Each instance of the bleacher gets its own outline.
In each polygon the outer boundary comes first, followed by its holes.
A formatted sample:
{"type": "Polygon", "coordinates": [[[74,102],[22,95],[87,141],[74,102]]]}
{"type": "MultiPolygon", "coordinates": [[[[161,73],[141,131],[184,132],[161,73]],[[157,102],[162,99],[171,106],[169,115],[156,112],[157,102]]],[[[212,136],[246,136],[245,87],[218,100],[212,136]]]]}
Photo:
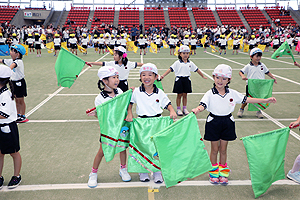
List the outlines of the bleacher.
{"type": "Polygon", "coordinates": [[[139,25],[139,8],[133,7],[134,8],[128,7],[123,7],[125,8],[120,8],[119,17],[119,25],[128,26],[128,28],[132,28],[134,24],[137,28],[139,25]]]}
{"type": "Polygon", "coordinates": [[[110,24],[114,22],[115,7],[96,7],[92,21],[91,31],[95,26],[97,26],[101,29],[100,30],[104,29],[104,27],[100,27],[103,23],[106,24],[110,24]],[[96,20],[97,17],[97,22],[96,20]]]}
{"type": "Polygon", "coordinates": [[[165,25],[165,20],[164,15],[163,8],[159,9],[156,7],[145,7],[144,14],[144,26],[147,30],[153,23],[156,27],[161,27],[165,25]]]}
{"type": "Polygon", "coordinates": [[[202,27],[206,25],[207,24],[208,26],[212,26],[216,27],[217,25],[217,23],[212,11],[213,10],[209,10],[211,9],[206,7],[203,9],[198,8],[200,7],[193,7],[192,9],[195,19],[197,27],[200,25],[202,27]]]}
{"type": "Polygon", "coordinates": [[[281,26],[285,26],[284,27],[289,25],[291,23],[294,27],[296,23],[294,20],[291,16],[284,16],[280,15],[280,9],[284,7],[274,6],[272,7],[264,7],[265,10],[270,17],[270,18],[275,20],[279,18],[280,20],[280,22],[281,26]]]}
{"type": "Polygon", "coordinates": [[[264,27],[268,27],[271,25],[268,22],[268,21],[262,12],[258,7],[249,7],[251,8],[244,7],[240,7],[240,10],[245,18],[247,22],[251,28],[251,29],[255,28],[259,28],[261,24],[264,27]]]}
{"type": "Polygon", "coordinates": [[[20,6],[5,6],[1,5],[0,8],[1,15],[0,16],[0,23],[2,23],[6,22],[10,23],[13,18],[20,8],[20,6]]]}
{"type": "Polygon", "coordinates": [[[237,12],[234,7],[216,7],[216,10],[219,16],[222,23],[222,25],[230,25],[236,27],[240,26],[244,26],[244,25],[237,12]]]}
{"type": "Polygon", "coordinates": [[[183,27],[191,27],[191,23],[189,15],[186,7],[169,7],[168,10],[169,16],[171,27],[175,26],[178,27],[182,26],[183,27]]]}
{"type": "Polygon", "coordinates": [[[66,27],[70,26],[67,23],[68,23],[68,19],[72,22],[69,24],[73,27],[71,28],[76,28],[78,26],[86,25],[87,23],[90,11],[90,7],[72,7],[68,14],[67,18],[64,25],[66,27]]]}

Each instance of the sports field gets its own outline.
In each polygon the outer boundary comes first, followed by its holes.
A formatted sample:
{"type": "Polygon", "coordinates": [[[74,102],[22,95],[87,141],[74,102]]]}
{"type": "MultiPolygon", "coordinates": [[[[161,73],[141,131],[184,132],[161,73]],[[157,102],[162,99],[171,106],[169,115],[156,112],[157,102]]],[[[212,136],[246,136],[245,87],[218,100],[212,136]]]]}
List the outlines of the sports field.
{"type": "MultiPolygon", "coordinates": [[[[237,118],[236,114],[240,105],[237,105],[233,114],[236,120],[236,128],[238,139],[228,144],[228,164],[232,171],[229,177],[229,184],[225,186],[214,186],[209,183],[207,173],[168,189],[163,184],[145,183],[140,182],[137,174],[131,173],[132,181],[127,183],[123,182],[119,175],[119,154],[113,161],[106,163],[104,159],[100,165],[98,173],[98,187],[94,189],[88,188],[87,183],[93,160],[99,148],[99,125],[96,118],[86,116],[85,110],[94,107],[94,100],[99,91],[97,84],[98,79],[97,74],[98,66],[86,67],[70,89],[57,86],[56,74],[54,69],[56,58],[44,49],[40,58],[33,54],[23,57],[28,91],[28,95],[26,99],[28,123],[19,125],[21,148],[20,152],[23,160],[21,172],[23,182],[15,189],[9,191],[6,187],[13,173],[13,165],[11,157],[6,155],[3,174],[5,180],[4,187],[0,192],[0,199],[132,199],[254,199],[245,149],[242,142],[239,138],[249,135],[270,131],[286,126],[300,115],[300,69],[294,65],[290,57],[281,57],[277,60],[270,59],[272,52],[263,53],[262,61],[277,78],[278,84],[274,84],[273,95],[279,101],[265,110],[263,119],[257,119],[255,112],[245,111],[243,119],[237,118]],[[147,190],[155,188],[157,192],[147,190]]],[[[233,78],[229,87],[243,93],[244,93],[246,84],[238,74],[239,70],[251,60],[247,54],[232,55],[232,50],[228,50],[226,55],[208,52],[204,53],[202,48],[198,48],[197,53],[189,58],[204,72],[208,79],[202,79],[196,72],[191,75],[193,93],[188,95],[188,111],[196,107],[205,92],[211,88],[213,83],[211,75],[213,70],[217,65],[222,63],[230,65],[233,69],[233,78]]],[[[300,194],[299,185],[287,179],[275,182],[260,199],[298,199],[300,194]]],[[[130,61],[147,63],[152,62],[158,67],[160,75],[164,73],[177,58],[169,54],[169,49],[162,49],[159,54],[148,53],[142,56],[129,52],[128,57],[130,61]]],[[[294,129],[289,138],[286,154],[285,170],[286,174],[291,168],[295,159],[300,152],[300,140],[299,129],[294,129]]],[[[112,61],[113,57],[109,54],[96,54],[93,49],[88,49],[88,55],[77,54],[86,61],[112,61]]],[[[174,78],[174,73],[170,73],[162,82],[165,91],[171,100],[174,108],[176,95],[172,93],[174,78]]],[[[140,86],[138,69],[130,71],[129,86],[140,86]]],[[[197,115],[200,131],[203,137],[205,120],[209,112],[205,111],[197,115]]],[[[210,151],[210,143],[205,141],[206,149],[210,151]]],[[[294,52],[296,60],[300,61],[300,55],[294,52]]],[[[163,115],[169,115],[169,111],[164,111],[163,115]]]]}

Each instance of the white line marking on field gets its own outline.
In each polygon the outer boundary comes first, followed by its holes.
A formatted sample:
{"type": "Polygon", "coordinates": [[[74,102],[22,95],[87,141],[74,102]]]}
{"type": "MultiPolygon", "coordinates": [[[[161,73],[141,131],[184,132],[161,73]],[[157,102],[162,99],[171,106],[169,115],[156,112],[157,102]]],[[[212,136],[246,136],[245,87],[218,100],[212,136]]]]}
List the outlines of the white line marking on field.
{"type": "MultiPolygon", "coordinates": [[[[87,183],[77,183],[73,184],[52,184],[30,185],[21,185],[14,189],[8,189],[7,187],[3,187],[3,188],[0,192],[6,192],[27,191],[50,190],[55,190],[78,189],[92,189],[87,186],[87,183]]],[[[123,183],[125,182],[109,183],[99,183],[96,188],[92,188],[94,189],[115,188],[154,188],[158,189],[161,187],[165,187],[165,183],[159,184],[155,184],[152,179],[151,181],[147,182],[131,182],[123,183]]],[[[175,187],[198,186],[212,186],[217,187],[208,181],[185,181],[176,185],[175,187]]],[[[227,186],[227,187],[234,186],[251,186],[251,180],[230,180],[227,186]]],[[[300,185],[290,180],[279,180],[275,182],[271,185],[300,185]]]]}
{"type": "MultiPolygon", "coordinates": [[[[293,63],[282,61],[283,60],[274,59],[266,57],[262,57],[262,58],[270,60],[277,62],[279,62],[287,64],[294,65],[293,63]]],[[[247,54],[248,53],[240,52],[243,54],[247,54]]],[[[286,56],[286,58],[287,58],[287,57],[286,56]]]]}
{"type": "MultiPolygon", "coordinates": [[[[26,117],[28,117],[37,110],[51,99],[56,95],[62,90],[64,89],[64,87],[60,87],[60,88],[56,90],[53,94],[48,97],[36,106],[27,113],[26,114],[25,113],[26,117]]],[[[92,67],[89,66],[81,72],[78,76],[79,77],[84,73],[90,68],[92,67]]],[[[109,54],[107,53],[97,60],[94,62],[97,62],[103,58],[107,55],[109,54]]]]}

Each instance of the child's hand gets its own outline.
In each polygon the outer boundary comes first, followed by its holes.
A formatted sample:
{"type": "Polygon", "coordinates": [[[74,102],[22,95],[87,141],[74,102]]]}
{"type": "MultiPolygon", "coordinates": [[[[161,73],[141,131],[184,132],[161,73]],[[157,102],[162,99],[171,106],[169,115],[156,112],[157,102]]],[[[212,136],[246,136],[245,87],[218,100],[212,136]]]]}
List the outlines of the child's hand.
{"type": "Polygon", "coordinates": [[[170,111],[170,118],[174,120],[177,118],[177,115],[175,111],[173,110],[174,111],[170,111]]]}
{"type": "Polygon", "coordinates": [[[295,127],[299,126],[299,122],[297,121],[293,122],[291,122],[289,126],[289,128],[297,128],[295,127]]]}
{"type": "Polygon", "coordinates": [[[201,77],[204,79],[207,79],[207,77],[205,76],[201,77]]]}
{"type": "Polygon", "coordinates": [[[268,101],[265,103],[276,103],[277,101],[275,97],[271,97],[266,99],[268,101]]]}
{"type": "Polygon", "coordinates": [[[160,80],[161,80],[166,76],[162,75],[160,76],[160,80]]]}
{"type": "Polygon", "coordinates": [[[300,64],[299,63],[295,61],[294,64],[295,66],[300,67],[300,64]]]}
{"type": "Polygon", "coordinates": [[[248,80],[248,78],[244,76],[243,75],[242,80],[248,80]]]}
{"type": "Polygon", "coordinates": [[[94,117],[98,116],[96,114],[96,110],[95,110],[88,112],[89,110],[86,111],[87,116],[96,116],[94,117]]]}
{"type": "Polygon", "coordinates": [[[125,119],[125,121],[130,122],[134,121],[133,120],[132,116],[128,114],[125,119]]]}
{"type": "Polygon", "coordinates": [[[85,62],[85,64],[91,67],[92,67],[92,64],[89,62],[85,62]]]}
{"type": "Polygon", "coordinates": [[[132,93],[135,89],[136,88],[132,86],[132,87],[129,88],[132,89],[132,93]]]}
{"type": "Polygon", "coordinates": [[[200,109],[196,108],[192,109],[192,111],[196,116],[199,112],[200,114],[200,109]]]}
{"type": "Polygon", "coordinates": [[[275,76],[273,79],[274,79],[274,83],[277,84],[277,80],[275,76]]]}

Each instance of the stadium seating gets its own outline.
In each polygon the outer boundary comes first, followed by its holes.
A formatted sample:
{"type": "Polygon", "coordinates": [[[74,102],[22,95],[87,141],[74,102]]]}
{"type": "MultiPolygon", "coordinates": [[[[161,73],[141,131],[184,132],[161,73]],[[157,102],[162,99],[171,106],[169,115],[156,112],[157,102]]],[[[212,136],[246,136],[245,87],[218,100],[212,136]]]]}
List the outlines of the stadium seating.
{"type": "Polygon", "coordinates": [[[119,25],[128,26],[128,28],[132,28],[134,24],[137,28],[139,25],[139,8],[132,7],[134,8],[128,7],[123,7],[125,8],[120,8],[119,17],[119,25]]]}
{"type": "Polygon", "coordinates": [[[195,19],[197,27],[200,25],[202,27],[206,25],[207,24],[208,26],[212,26],[216,27],[217,25],[217,23],[214,16],[212,10],[211,12],[210,8],[205,7],[204,9],[200,9],[199,7],[193,7],[192,9],[195,19]]]}
{"type": "Polygon", "coordinates": [[[169,7],[168,10],[169,16],[171,27],[175,26],[178,27],[182,26],[183,27],[191,27],[191,23],[189,15],[186,7],[169,7]]]}
{"type": "Polygon", "coordinates": [[[165,20],[164,15],[163,8],[159,9],[155,7],[145,7],[144,14],[144,25],[147,30],[153,23],[156,27],[163,27],[161,26],[165,25],[165,20]]]}
{"type": "Polygon", "coordinates": [[[68,14],[66,21],[64,26],[66,27],[70,26],[66,23],[68,22],[68,18],[71,22],[75,22],[73,23],[71,23],[72,28],[76,28],[78,26],[86,25],[87,23],[90,11],[90,7],[72,7],[68,14]]]}
{"type": "Polygon", "coordinates": [[[251,29],[255,28],[259,28],[261,24],[264,27],[269,27],[270,25],[270,24],[262,12],[258,7],[251,7],[249,8],[245,7],[241,7],[240,9],[246,20],[251,28],[251,29]]]}
{"type": "Polygon", "coordinates": [[[282,16],[280,15],[281,11],[280,13],[280,8],[284,8],[283,7],[275,6],[271,7],[264,7],[264,8],[270,17],[270,18],[275,20],[279,18],[280,20],[280,22],[281,26],[285,26],[284,27],[289,25],[291,23],[294,27],[296,23],[294,20],[291,16],[282,16]]]}
{"type": "Polygon", "coordinates": [[[216,7],[216,10],[219,16],[222,23],[222,25],[230,25],[236,27],[240,26],[244,26],[244,25],[239,16],[237,12],[234,7],[216,7]]]}
{"type": "Polygon", "coordinates": [[[0,23],[2,23],[6,22],[10,23],[14,16],[20,8],[20,6],[2,6],[4,5],[0,6],[0,13],[1,11],[0,19],[0,23]]]}
{"type": "Polygon", "coordinates": [[[110,24],[114,22],[115,7],[96,7],[92,21],[92,24],[91,29],[93,29],[93,27],[97,26],[101,29],[100,30],[104,29],[104,27],[100,27],[103,23],[106,24],[110,24]],[[97,18],[97,21],[94,20],[97,18]]]}

